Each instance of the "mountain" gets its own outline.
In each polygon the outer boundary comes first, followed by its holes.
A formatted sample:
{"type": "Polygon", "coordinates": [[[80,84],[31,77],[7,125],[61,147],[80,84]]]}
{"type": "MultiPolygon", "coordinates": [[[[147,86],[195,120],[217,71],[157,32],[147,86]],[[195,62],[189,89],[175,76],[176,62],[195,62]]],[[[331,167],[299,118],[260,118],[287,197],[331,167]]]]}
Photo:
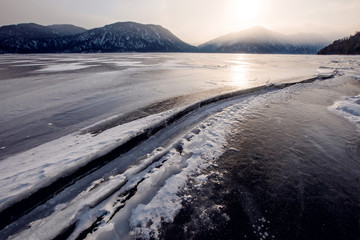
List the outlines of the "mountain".
{"type": "Polygon", "coordinates": [[[11,36],[6,38],[0,38],[0,52],[11,53],[81,53],[104,52],[190,52],[197,51],[197,48],[182,41],[168,30],[158,25],[146,25],[133,22],[119,22],[99,28],[92,29],[75,35],[63,36],[58,32],[60,28],[65,29],[63,24],[61,27],[43,27],[46,29],[51,29],[55,35],[52,35],[47,38],[32,38],[20,36],[16,37],[11,36]]]}
{"type": "Polygon", "coordinates": [[[168,30],[158,25],[151,25],[153,24],[146,25],[133,22],[120,22],[108,25],[103,27],[90,30],[78,35],[68,43],[66,43],[67,39],[62,39],[62,42],[65,47],[66,51],[73,52],[151,52],[189,52],[196,51],[196,48],[182,41],[168,30]]]}
{"type": "Polygon", "coordinates": [[[203,52],[214,52],[237,53],[253,53],[276,54],[316,54],[318,51],[329,43],[325,38],[314,34],[304,34],[286,35],[271,31],[262,27],[255,27],[242,31],[228,34],[217,38],[198,46],[199,50],[203,52]]]}
{"type": "Polygon", "coordinates": [[[52,29],[45,26],[40,25],[33,23],[25,23],[21,24],[4,26],[0,27],[0,39],[7,39],[11,38],[18,39],[38,39],[55,38],[60,36],[60,34],[52,29]]]}
{"type": "Polygon", "coordinates": [[[133,22],[119,22],[98,28],[87,30],[83,28],[68,24],[44,26],[32,23],[4,26],[0,28],[0,53],[83,53],[106,52],[198,52],[250,53],[285,54],[314,54],[331,42],[320,36],[313,34],[307,34],[285,35],[271,31],[261,27],[256,27],[219,37],[206,43],[202,44],[197,48],[186,43],[178,38],[168,30],[159,25],[146,24],[141,24],[133,22]]]}
{"type": "Polygon", "coordinates": [[[46,26],[46,27],[51,29],[57,33],[61,36],[66,36],[79,34],[84,32],[88,30],[87,29],[73,25],[69,24],[53,24],[55,25],[50,25],[46,26]]]}
{"type": "Polygon", "coordinates": [[[320,50],[318,54],[328,54],[326,55],[333,54],[339,54],[356,55],[360,54],[360,32],[358,32],[354,35],[349,37],[334,41],[333,43],[320,50]]]}

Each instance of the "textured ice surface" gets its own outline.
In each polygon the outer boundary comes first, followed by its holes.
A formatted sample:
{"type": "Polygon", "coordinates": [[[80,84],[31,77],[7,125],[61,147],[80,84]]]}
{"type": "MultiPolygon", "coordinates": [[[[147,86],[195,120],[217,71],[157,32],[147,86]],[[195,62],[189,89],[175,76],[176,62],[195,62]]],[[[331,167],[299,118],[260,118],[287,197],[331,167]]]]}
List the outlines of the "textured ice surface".
{"type": "MultiPolygon", "coordinates": [[[[348,96],[335,102],[335,103],[327,109],[339,115],[356,124],[360,127],[360,94],[355,96],[348,96]]],[[[356,80],[360,81],[360,59],[354,59],[352,60],[338,60],[338,62],[342,62],[342,66],[339,68],[344,75],[354,78],[356,80]]]]}
{"type": "Polygon", "coordinates": [[[176,194],[185,184],[188,178],[198,170],[207,166],[208,162],[216,158],[222,154],[225,142],[225,130],[229,128],[229,122],[225,121],[221,121],[217,116],[206,121],[196,129],[199,130],[199,134],[189,141],[183,139],[180,143],[183,150],[180,152],[173,151],[163,160],[167,160],[161,168],[151,173],[148,179],[140,184],[137,191],[147,191],[149,186],[158,184],[158,179],[164,175],[164,171],[170,171],[173,167],[173,174],[165,181],[165,185],[160,189],[152,200],[146,204],[140,204],[134,209],[130,218],[131,235],[140,236],[146,239],[153,237],[157,238],[159,234],[158,229],[162,223],[170,223],[182,207],[182,198],[176,194]],[[216,128],[210,126],[219,120],[217,124],[216,128]],[[174,168],[177,164],[179,166],[174,168]],[[176,174],[179,170],[181,172],[176,174]]]}
{"type": "Polygon", "coordinates": [[[151,103],[175,97],[218,89],[244,89],[256,86],[274,83],[296,81],[318,76],[317,70],[321,66],[336,69],[340,67],[350,67],[346,57],[332,63],[333,57],[317,56],[219,54],[164,54],[150,53],[148,54],[56,54],[33,55],[0,55],[0,130],[0,145],[3,149],[0,153],[0,159],[70,133],[113,115],[125,114],[151,103]]]}
{"type": "Polygon", "coordinates": [[[24,152],[8,158],[0,162],[0,182],[2,183],[0,187],[0,211],[14,202],[33,192],[66,174],[70,171],[79,168],[95,158],[103,155],[129,140],[130,138],[139,134],[146,128],[160,122],[165,118],[171,115],[174,111],[170,111],[154,115],[112,128],[97,135],[87,134],[74,133],[44,144],[24,152]]]}
{"type": "MultiPolygon", "coordinates": [[[[81,69],[86,68],[91,66],[89,65],[83,65],[79,63],[69,63],[65,64],[61,64],[49,65],[45,67],[40,69],[39,72],[54,72],[69,71],[81,69]]],[[[25,66],[27,65],[23,65],[21,66],[25,66]]]]}
{"type": "MultiPolygon", "coordinates": [[[[98,103],[103,96],[105,107],[109,102],[109,95],[113,96],[117,104],[123,103],[131,110],[136,109],[133,99],[141,97],[142,103],[201,90],[228,84],[244,88],[289,80],[294,81],[305,78],[316,76],[318,67],[348,76],[360,76],[357,72],[358,61],[350,62],[348,58],[334,60],[330,57],[309,56],[217,55],[195,55],[151,54],[145,55],[124,55],[130,63],[132,58],[143,63],[135,68],[106,72],[88,73],[77,75],[72,73],[50,77],[41,75],[0,81],[0,93],[1,119],[11,122],[18,116],[31,118],[40,112],[51,112],[58,116],[63,116],[69,111],[75,115],[88,113],[77,103],[83,101],[90,105],[98,103]],[[123,94],[124,98],[119,102],[117,97],[123,94]],[[65,110],[64,105],[71,106],[65,110]]],[[[266,106],[267,102],[275,99],[288,98],[299,89],[324,86],[331,87],[331,80],[326,82],[317,81],[311,85],[298,85],[271,93],[248,98],[216,114],[179,139],[177,143],[168,149],[159,149],[167,154],[154,163],[156,154],[150,156],[139,165],[132,167],[122,174],[114,176],[103,183],[94,183],[95,191],[84,191],[76,200],[57,207],[55,212],[47,218],[34,222],[31,229],[19,235],[19,239],[31,233],[37,239],[45,239],[52,238],[64,228],[80,218],[76,232],[90,225],[97,213],[108,211],[110,215],[114,213],[113,204],[118,195],[114,195],[99,205],[102,199],[127,181],[126,185],[118,191],[122,193],[137,186],[137,194],[127,202],[126,207],[117,214],[97,231],[92,237],[103,239],[121,237],[124,232],[117,232],[123,226],[121,216],[127,216],[125,233],[146,238],[159,236],[158,228],[164,222],[171,222],[181,207],[182,198],[178,196],[178,192],[190,177],[209,164],[224,151],[226,133],[232,124],[242,120],[243,113],[251,110],[256,106],[266,106]]],[[[81,135],[77,132],[44,144],[19,154],[10,157],[0,162],[0,197],[0,210],[71,170],[81,167],[92,159],[109,151],[143,129],[169,116],[170,111],[115,127],[97,135],[85,134],[81,135]]],[[[334,109],[358,117],[359,96],[344,98],[334,109]]],[[[95,62],[109,62],[109,58],[115,66],[119,55],[91,55],[95,62]]],[[[56,127],[58,122],[51,117],[42,123],[48,127],[56,127]]],[[[196,177],[199,184],[206,182],[206,175],[196,177]]],[[[110,117],[103,113],[100,118],[110,117]]],[[[62,60],[55,56],[52,60],[62,60]]],[[[87,61],[92,60],[82,56],[87,61]]],[[[10,59],[15,57],[3,56],[10,59]]]]}
{"type": "MultiPolygon", "coordinates": [[[[146,171],[145,179],[137,186],[137,196],[141,199],[147,199],[152,196],[150,201],[133,201],[130,205],[134,207],[130,215],[126,214],[125,220],[130,219],[129,233],[132,237],[137,238],[150,239],[159,237],[159,229],[163,223],[171,223],[176,215],[181,209],[183,199],[190,196],[182,196],[178,194],[190,177],[197,174],[200,170],[212,164],[213,160],[220,156],[226,148],[226,136],[232,125],[239,121],[246,121],[242,116],[259,106],[263,106],[268,102],[280,102],[284,99],[288,98],[297,91],[302,89],[312,88],[326,85],[326,83],[318,82],[309,86],[297,85],[277,92],[273,92],[245,99],[234,105],[225,109],[201,124],[186,135],[180,142],[180,147],[176,147],[158,162],[164,162],[160,167],[152,168],[151,171],[146,171]],[[140,196],[148,194],[148,197],[140,196]],[[156,193],[151,193],[157,189],[156,193]]],[[[111,223],[114,227],[113,234],[120,238],[126,238],[126,232],[118,229],[123,229],[126,222],[120,214],[125,214],[120,211],[119,216],[115,216],[111,223]]],[[[206,181],[207,175],[200,174],[195,178],[200,185],[206,181]]],[[[101,237],[102,233],[101,227],[99,232],[95,233],[94,239],[106,239],[101,237]]],[[[107,233],[109,233],[109,228],[104,228],[107,233]]]]}
{"type": "MultiPolygon", "coordinates": [[[[155,186],[162,186],[150,200],[144,203],[138,202],[135,204],[130,217],[130,235],[135,238],[150,239],[158,239],[160,235],[159,228],[165,223],[171,223],[176,215],[182,207],[182,201],[186,198],[190,198],[193,196],[182,196],[179,193],[189,178],[198,173],[201,169],[205,168],[226,149],[226,139],[224,138],[232,125],[239,121],[246,121],[246,115],[250,113],[259,106],[265,106],[267,102],[280,103],[289,98],[298,91],[311,91],[311,89],[322,88],[330,89],[334,86],[340,86],[344,83],[342,77],[332,81],[328,81],[324,82],[318,81],[311,84],[299,85],[295,85],[277,92],[272,92],[249,98],[231,106],[201,124],[189,134],[185,136],[181,143],[181,151],[173,151],[160,161],[167,161],[159,168],[157,168],[150,172],[147,177],[138,187],[138,195],[145,191],[149,191],[155,186]],[[174,166],[182,166],[179,173],[172,170],[173,174],[168,174],[174,166]],[[169,176],[165,180],[159,181],[165,174],[169,176]],[[186,163],[184,168],[184,158],[186,163]]],[[[119,237],[124,237],[123,232],[115,230],[121,227],[125,223],[115,216],[111,224],[115,226],[113,234],[119,237]]],[[[269,232],[262,226],[266,218],[261,218],[258,228],[259,234],[265,238],[269,236],[269,232]]],[[[201,174],[194,178],[201,184],[205,182],[207,175],[201,174]]],[[[96,239],[106,239],[101,237],[101,230],[93,236],[96,239]]],[[[110,230],[106,228],[107,233],[110,230]]]]}
{"type": "Polygon", "coordinates": [[[328,109],[339,115],[349,120],[350,121],[356,123],[360,128],[360,95],[356,95],[358,96],[351,97],[347,97],[341,100],[337,101],[331,106],[328,109]]]}
{"type": "Polygon", "coordinates": [[[55,212],[50,217],[31,223],[30,228],[26,231],[12,237],[12,239],[35,239],[39,240],[52,239],[56,238],[62,231],[73,224],[78,221],[81,215],[80,222],[85,222],[92,218],[96,218],[96,214],[91,209],[100,203],[101,203],[102,199],[110,194],[124,184],[126,177],[119,175],[111,178],[103,184],[103,188],[97,188],[92,191],[84,191],[69,203],[58,206],[55,212]]]}

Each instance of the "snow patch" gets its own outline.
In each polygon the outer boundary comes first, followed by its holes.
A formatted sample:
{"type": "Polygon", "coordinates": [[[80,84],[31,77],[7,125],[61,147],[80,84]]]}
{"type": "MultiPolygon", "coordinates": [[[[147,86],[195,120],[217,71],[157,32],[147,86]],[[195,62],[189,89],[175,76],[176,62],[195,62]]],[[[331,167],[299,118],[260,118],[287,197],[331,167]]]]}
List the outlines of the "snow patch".
{"type": "Polygon", "coordinates": [[[107,63],[114,64],[121,67],[124,66],[128,66],[132,67],[137,66],[144,66],[144,64],[142,62],[138,61],[112,61],[110,62],[105,62],[107,63]]]}
{"type": "MultiPolygon", "coordinates": [[[[189,141],[186,135],[180,143],[182,151],[173,150],[160,161],[166,161],[160,169],[156,169],[146,180],[139,185],[138,192],[144,191],[148,191],[148,185],[156,185],[165,173],[162,171],[170,171],[172,167],[175,171],[179,168],[180,172],[170,177],[165,181],[165,185],[159,190],[149,203],[145,204],[140,204],[134,209],[130,218],[130,226],[133,230],[129,233],[136,237],[140,237],[146,239],[159,238],[159,229],[162,223],[170,223],[182,207],[182,197],[178,196],[178,191],[184,187],[189,177],[193,175],[198,171],[209,166],[210,162],[220,156],[224,151],[224,146],[226,142],[224,129],[229,129],[229,122],[225,121],[219,121],[221,114],[210,119],[199,125],[201,131],[189,141]],[[215,128],[211,127],[216,121],[219,125],[215,128]]],[[[199,176],[199,181],[205,181],[207,176],[199,176]]]]}
{"type": "Polygon", "coordinates": [[[61,64],[49,65],[39,70],[35,70],[38,72],[51,72],[68,71],[77,70],[86,68],[94,66],[97,66],[95,65],[84,65],[80,63],[68,63],[66,64],[61,64]]]}
{"type": "Polygon", "coordinates": [[[196,179],[198,182],[202,184],[207,182],[208,178],[208,175],[205,175],[203,174],[198,176],[197,175],[196,179]]]}
{"type": "Polygon", "coordinates": [[[331,106],[328,109],[333,112],[343,117],[352,122],[357,124],[360,128],[360,95],[356,95],[358,96],[351,97],[347,97],[341,100],[337,101],[331,106]]]}

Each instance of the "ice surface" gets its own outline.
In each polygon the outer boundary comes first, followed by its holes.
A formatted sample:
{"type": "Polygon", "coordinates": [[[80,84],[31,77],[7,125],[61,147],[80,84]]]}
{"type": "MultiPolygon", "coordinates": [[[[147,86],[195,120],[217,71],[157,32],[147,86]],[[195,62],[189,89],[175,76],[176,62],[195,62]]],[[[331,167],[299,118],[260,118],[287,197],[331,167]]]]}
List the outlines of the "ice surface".
{"type": "Polygon", "coordinates": [[[58,54],[30,55],[1,55],[0,68],[5,69],[0,72],[0,94],[0,146],[5,147],[0,153],[0,159],[13,154],[30,148],[39,143],[46,142],[73,132],[110,116],[128,113],[149,104],[171,98],[218,89],[243,89],[267,84],[301,80],[318,76],[317,70],[321,66],[337,68],[346,64],[346,58],[340,62],[331,62],[332,57],[316,56],[265,55],[219,54],[159,54],[155,53],[143,54],[58,54]],[[42,66],[40,70],[16,66],[20,65],[34,66],[38,64],[42,66]],[[12,71],[10,67],[15,67],[17,71],[12,71]],[[50,127],[47,123],[54,123],[50,127]]]}
{"type": "Polygon", "coordinates": [[[347,97],[341,100],[337,101],[331,106],[329,108],[331,111],[349,120],[350,121],[356,123],[360,128],[360,95],[356,95],[358,96],[351,97],[347,97]]]}
{"type": "MultiPolygon", "coordinates": [[[[132,211],[130,219],[130,234],[135,238],[139,237],[145,239],[158,239],[159,235],[159,229],[163,223],[170,223],[181,209],[183,198],[177,193],[182,189],[189,178],[199,172],[199,170],[205,168],[226,149],[226,136],[232,125],[239,121],[246,121],[246,116],[247,112],[252,112],[254,108],[266,105],[267,102],[282,102],[300,90],[305,91],[313,88],[322,87],[330,87],[334,84],[340,85],[341,81],[340,77],[336,82],[323,82],[317,81],[311,84],[303,85],[295,85],[277,92],[272,92],[249,98],[225,109],[201,124],[190,133],[187,134],[181,142],[181,151],[174,151],[159,161],[166,161],[161,168],[153,170],[143,182],[138,186],[138,195],[143,191],[148,191],[153,186],[162,186],[151,200],[145,203],[139,203],[132,211]],[[182,166],[180,172],[172,174],[162,183],[159,176],[164,176],[165,171],[170,171],[175,166],[182,166]],[[184,166],[184,159],[186,163],[184,166]]],[[[260,218],[259,232],[266,238],[270,235],[262,225],[267,220],[264,218],[260,218]]],[[[206,180],[206,175],[200,174],[195,179],[200,183],[206,180]]],[[[115,216],[113,223],[115,227],[115,232],[120,223],[115,216]]]]}
{"type": "MultiPolygon", "coordinates": [[[[360,94],[355,96],[348,96],[335,102],[335,103],[327,109],[339,115],[356,124],[360,128],[360,94]]],[[[338,60],[335,62],[343,64],[339,68],[342,72],[343,75],[351,77],[359,81],[360,79],[360,60],[356,59],[348,60],[349,59],[338,60]]]]}
{"type": "Polygon", "coordinates": [[[318,74],[318,78],[328,78],[334,76],[336,72],[336,69],[332,67],[328,67],[320,66],[321,67],[317,70],[318,74]]]}
{"type": "MultiPolygon", "coordinates": [[[[148,189],[162,183],[164,175],[170,177],[167,181],[170,187],[164,191],[163,196],[170,200],[174,197],[179,187],[185,183],[187,175],[204,165],[204,159],[209,159],[222,153],[221,149],[222,145],[217,145],[216,141],[220,141],[225,135],[224,131],[219,130],[219,135],[211,130],[206,130],[207,127],[213,125],[214,119],[209,119],[197,129],[198,138],[195,137],[191,140],[182,139],[174,145],[180,145],[184,148],[184,152],[180,153],[175,149],[170,150],[168,154],[159,161],[151,164],[164,149],[158,148],[137,166],[132,167],[122,174],[110,177],[108,181],[101,179],[93,183],[90,187],[69,203],[58,206],[52,215],[44,219],[35,222],[30,225],[33,227],[13,237],[16,239],[21,239],[25,236],[40,239],[46,239],[53,238],[69,225],[73,224],[76,219],[80,218],[78,230],[89,222],[90,226],[94,219],[89,217],[89,213],[104,212],[113,212],[114,205],[111,203],[112,209],[102,210],[100,208],[107,204],[102,204],[100,207],[94,208],[96,204],[101,202],[114,188],[117,188],[127,181],[129,183],[124,186],[124,191],[136,184],[143,178],[149,179],[141,183],[137,188],[138,190],[137,195],[141,195],[144,191],[147,195],[148,189]],[[186,157],[182,157],[183,154],[188,155],[187,151],[191,151],[192,156],[188,161],[186,157]],[[183,168],[185,168],[181,175],[176,175],[172,180],[171,176],[178,172],[183,168]],[[207,150],[206,154],[201,151],[205,148],[207,150]],[[158,169],[160,162],[165,163],[158,169]],[[60,225],[55,223],[60,221],[60,225]],[[48,229],[53,229],[49,233],[48,229]]],[[[167,204],[166,212],[170,218],[175,213],[168,213],[169,210],[177,211],[181,205],[175,208],[178,202],[173,200],[173,204],[167,204]]],[[[104,229],[105,233],[99,232],[100,236],[104,236],[115,235],[109,231],[112,229],[105,225],[104,229]]],[[[190,139],[188,133],[186,139],[190,139]]]]}
{"type": "MultiPolygon", "coordinates": [[[[129,205],[134,206],[130,216],[130,230],[129,234],[136,238],[138,237],[146,239],[159,238],[159,227],[164,223],[171,223],[181,208],[183,198],[178,195],[178,191],[183,188],[188,179],[202,169],[207,167],[215,159],[223,153],[226,145],[226,136],[232,125],[239,121],[243,121],[242,116],[245,112],[250,111],[257,106],[263,106],[266,102],[278,99],[286,98],[304,86],[297,85],[276,93],[269,93],[262,95],[245,99],[239,103],[225,109],[202,123],[186,135],[179,141],[179,145],[173,149],[165,156],[158,161],[164,163],[159,167],[152,167],[151,170],[144,170],[145,178],[138,177],[137,179],[145,179],[137,186],[137,196],[151,194],[155,189],[156,193],[148,202],[137,201],[129,205]],[[157,192],[158,186],[161,186],[157,192]]],[[[113,234],[120,238],[125,237],[123,231],[117,230],[123,228],[124,221],[121,216],[115,217],[111,222],[115,227],[113,234]]],[[[206,181],[207,176],[202,174],[195,178],[200,184],[206,181]]],[[[93,237],[96,239],[105,239],[100,236],[102,232],[101,228],[93,237]]],[[[144,196],[139,199],[145,199],[150,198],[144,196]]]]}
{"type": "Polygon", "coordinates": [[[175,112],[171,109],[170,111],[140,119],[126,124],[121,125],[95,135],[88,133],[86,134],[74,133],[44,144],[32,149],[8,158],[0,162],[0,182],[2,183],[0,187],[0,211],[20,199],[45,186],[58,178],[65,175],[69,172],[81,167],[93,159],[103,155],[137,135],[150,126],[155,125],[171,115],[175,112]]]}
{"type": "Polygon", "coordinates": [[[68,64],[63,64],[49,65],[36,71],[41,72],[51,72],[68,71],[77,70],[85,68],[92,66],[97,66],[95,65],[83,65],[80,63],[66,63],[68,64]]]}
{"type": "MultiPolygon", "coordinates": [[[[78,101],[88,101],[91,105],[93,98],[99,99],[107,95],[118,95],[125,94],[124,105],[128,104],[129,109],[135,109],[132,100],[141,96],[143,103],[152,100],[164,98],[175,95],[198,91],[208,87],[210,81],[217,86],[225,84],[236,85],[242,88],[316,76],[317,70],[335,72],[348,76],[360,76],[354,67],[358,62],[349,62],[348,58],[332,61],[331,57],[286,56],[281,60],[274,56],[212,55],[214,59],[208,59],[209,55],[195,55],[151,54],[155,59],[130,54],[127,61],[131,63],[133,58],[140,63],[137,70],[131,69],[107,72],[89,73],[82,75],[58,75],[47,82],[48,75],[0,81],[0,100],[2,111],[0,117],[10,122],[18,116],[33,116],[40,111],[44,111],[74,102],[75,108],[79,107],[78,101]],[[47,86],[44,88],[38,89],[37,81],[47,86]],[[304,65],[298,69],[299,62],[304,65]],[[147,68],[142,73],[141,67],[147,68]]],[[[160,236],[158,230],[163,222],[171,222],[181,208],[183,198],[177,195],[189,178],[208,166],[213,160],[224,152],[227,131],[237,122],[243,120],[243,114],[257,106],[264,106],[275,99],[287,98],[300,89],[330,85],[332,81],[324,82],[317,81],[305,86],[300,84],[274,92],[247,97],[211,117],[183,136],[167,149],[159,147],[139,165],[133,166],[124,173],[93,183],[94,190],[87,189],[72,201],[57,207],[55,212],[45,219],[41,219],[31,224],[31,229],[16,236],[20,239],[28,235],[38,239],[53,238],[58,233],[79,219],[76,230],[79,233],[94,222],[94,217],[99,213],[115,214],[114,203],[119,194],[136,187],[137,193],[112,220],[106,216],[107,223],[100,226],[100,230],[93,234],[93,238],[101,239],[121,237],[124,232],[118,232],[121,227],[121,217],[126,215],[127,233],[145,238],[160,236]],[[119,188],[118,194],[110,195],[119,188]]],[[[0,210],[51,182],[63,175],[110,151],[146,128],[162,121],[176,111],[174,110],[137,120],[106,130],[97,135],[73,133],[0,161],[0,210]]],[[[358,123],[360,112],[359,107],[360,95],[348,97],[334,104],[331,109],[358,123]]],[[[109,58],[115,66],[118,61],[115,55],[95,55],[94,61],[109,62],[109,58]]],[[[48,127],[56,127],[57,121],[50,118],[43,123],[48,127]]],[[[201,174],[195,178],[200,185],[206,182],[207,176],[201,174]]],[[[60,115],[64,113],[55,108],[55,113],[60,115]]],[[[99,114],[104,118],[109,116],[105,114],[99,114]]],[[[59,60],[57,56],[52,60],[59,60]]]]}
{"type": "MultiPolygon", "coordinates": [[[[226,139],[227,131],[231,130],[231,126],[237,122],[246,120],[246,113],[259,106],[263,106],[268,102],[280,102],[302,89],[310,89],[315,87],[331,85],[331,82],[316,82],[308,85],[297,85],[278,91],[245,98],[204,121],[177,141],[168,149],[157,149],[138,165],[132,167],[122,174],[111,177],[107,180],[100,180],[93,183],[90,187],[69,203],[58,206],[53,214],[46,218],[37,221],[31,224],[31,228],[15,236],[16,239],[21,239],[25,236],[31,236],[37,239],[47,239],[55,236],[78,219],[75,233],[79,233],[91,225],[101,213],[106,214],[105,221],[99,226],[99,230],[87,238],[92,239],[118,239],[123,239],[125,233],[118,230],[124,228],[121,216],[123,210],[129,211],[129,217],[125,219],[125,224],[130,219],[128,234],[146,239],[159,237],[159,227],[165,222],[171,223],[181,208],[183,198],[178,193],[190,177],[197,174],[200,170],[210,165],[212,161],[222,154],[226,148],[226,139]],[[127,201],[124,209],[111,218],[119,201],[119,195],[137,186],[137,192],[133,199],[127,201]],[[119,193],[114,194],[107,200],[103,201],[104,197],[108,196],[113,190],[119,188],[119,193]],[[154,163],[158,153],[169,152],[154,163]],[[121,187],[126,180],[127,184],[121,187]]],[[[195,177],[199,183],[205,181],[206,175],[201,174],[195,177]]],[[[71,239],[75,239],[77,234],[73,234],[71,239]]],[[[263,222],[265,218],[258,221],[263,222]]]]}
{"type": "Polygon", "coordinates": [[[130,220],[130,225],[132,229],[131,235],[140,236],[146,239],[153,237],[157,238],[159,234],[158,229],[163,222],[170,223],[182,207],[181,200],[177,193],[185,184],[189,176],[193,174],[198,170],[207,166],[207,162],[219,156],[223,153],[223,144],[225,144],[225,133],[229,123],[225,121],[218,123],[217,129],[210,127],[217,120],[216,117],[213,119],[209,119],[196,129],[201,131],[189,141],[183,140],[181,144],[183,151],[181,152],[172,151],[163,161],[166,160],[163,166],[159,169],[151,173],[151,176],[139,185],[138,192],[145,191],[152,185],[158,185],[158,179],[164,175],[164,171],[171,171],[169,169],[174,168],[174,165],[180,165],[172,171],[176,173],[180,169],[180,173],[173,175],[166,180],[164,186],[160,189],[152,200],[147,204],[139,204],[133,211],[130,220]]]}
{"type": "Polygon", "coordinates": [[[138,66],[145,66],[141,63],[143,62],[137,61],[116,61],[111,62],[102,62],[105,63],[116,64],[118,66],[127,66],[131,67],[138,66]]]}
{"type": "Polygon", "coordinates": [[[57,237],[65,229],[73,224],[78,221],[79,216],[81,215],[84,217],[79,221],[86,221],[90,218],[94,218],[95,216],[90,213],[93,213],[91,209],[101,202],[103,198],[108,197],[114,190],[118,189],[125,183],[126,179],[123,175],[119,175],[109,179],[108,181],[104,183],[102,188],[97,188],[92,191],[85,191],[78,195],[77,197],[67,204],[60,206],[58,206],[54,214],[47,218],[37,221],[33,222],[28,230],[12,237],[12,239],[35,239],[39,240],[46,239],[53,239],[57,237]]]}

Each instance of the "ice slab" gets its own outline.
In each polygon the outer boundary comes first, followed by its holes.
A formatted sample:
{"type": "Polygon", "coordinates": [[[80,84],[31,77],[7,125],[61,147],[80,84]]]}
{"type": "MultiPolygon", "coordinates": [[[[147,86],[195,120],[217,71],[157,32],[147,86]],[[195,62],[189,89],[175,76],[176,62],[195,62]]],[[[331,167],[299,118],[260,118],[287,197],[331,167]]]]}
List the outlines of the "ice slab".
{"type": "Polygon", "coordinates": [[[61,177],[82,167],[90,161],[107,153],[126,142],[133,137],[143,132],[146,128],[157,124],[174,113],[174,109],[166,112],[144,118],[115,127],[95,135],[89,133],[85,134],[78,132],[62,137],[6,159],[0,162],[0,182],[2,183],[0,187],[0,210],[5,208],[61,177]]]}
{"type": "Polygon", "coordinates": [[[339,115],[356,124],[360,127],[360,95],[356,95],[358,96],[349,97],[345,97],[344,99],[337,101],[331,106],[330,105],[329,110],[339,115]]]}

